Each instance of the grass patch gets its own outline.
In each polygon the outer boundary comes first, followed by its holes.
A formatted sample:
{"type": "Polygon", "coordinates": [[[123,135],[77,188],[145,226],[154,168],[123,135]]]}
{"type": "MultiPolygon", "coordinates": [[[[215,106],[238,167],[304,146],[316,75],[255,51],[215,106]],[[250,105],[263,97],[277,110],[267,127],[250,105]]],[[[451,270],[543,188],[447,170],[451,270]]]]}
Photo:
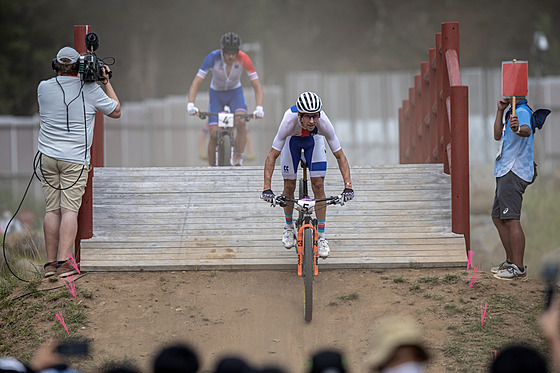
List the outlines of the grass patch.
{"type": "MultiPolygon", "coordinates": [[[[46,281],[42,278],[41,267],[44,260],[39,253],[39,246],[34,241],[38,236],[33,234],[20,232],[9,234],[5,250],[9,268],[3,259],[0,268],[0,356],[12,356],[28,365],[37,348],[53,338],[63,341],[69,338],[81,338],[81,327],[88,325],[88,311],[81,299],[94,297],[91,291],[78,289],[75,299],[66,288],[59,286],[56,276],[53,281],[46,281]],[[55,315],[60,313],[69,331],[67,332],[55,315]],[[40,287],[54,290],[42,291],[40,287]]],[[[88,357],[72,359],[72,364],[79,364],[88,357]]]]}
{"type": "Polygon", "coordinates": [[[443,307],[445,314],[454,321],[446,328],[450,333],[452,337],[442,348],[442,352],[451,361],[446,371],[460,372],[487,371],[490,361],[490,353],[500,349],[514,341],[524,342],[542,351],[547,351],[547,347],[540,334],[537,323],[538,316],[542,310],[542,306],[535,303],[535,297],[518,296],[514,293],[510,294],[495,293],[483,302],[488,302],[488,308],[482,325],[480,306],[481,299],[477,297],[465,298],[461,297],[458,302],[447,302],[443,307]],[[505,327],[505,326],[516,325],[516,327],[505,327]]]}
{"type": "Polygon", "coordinates": [[[338,299],[344,302],[347,302],[359,299],[359,294],[355,292],[350,294],[339,296],[338,299]]]}
{"type": "Polygon", "coordinates": [[[420,283],[426,283],[435,284],[439,284],[439,276],[429,276],[425,277],[422,277],[417,280],[420,283]]]}
{"type": "Polygon", "coordinates": [[[398,276],[400,277],[394,277],[393,280],[394,283],[404,283],[408,282],[408,280],[402,276],[398,276]]]}
{"type": "Polygon", "coordinates": [[[420,292],[424,290],[419,286],[421,285],[416,284],[409,286],[409,290],[413,292],[420,292]]]}
{"type": "Polygon", "coordinates": [[[422,267],[423,266],[419,263],[415,262],[410,262],[409,264],[409,268],[412,269],[421,269],[422,267]]]}
{"type": "Polygon", "coordinates": [[[453,274],[446,274],[442,280],[443,283],[448,284],[454,284],[458,283],[462,281],[462,279],[459,275],[453,274]]]}

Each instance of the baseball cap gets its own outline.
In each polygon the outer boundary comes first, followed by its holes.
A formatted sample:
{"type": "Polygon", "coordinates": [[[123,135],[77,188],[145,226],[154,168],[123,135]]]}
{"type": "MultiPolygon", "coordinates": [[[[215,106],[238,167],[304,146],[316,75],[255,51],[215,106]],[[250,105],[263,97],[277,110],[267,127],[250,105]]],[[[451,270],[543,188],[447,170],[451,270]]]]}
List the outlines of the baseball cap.
{"type": "Polygon", "coordinates": [[[346,369],[344,365],[344,361],[342,356],[339,352],[330,350],[326,350],[317,353],[312,357],[311,366],[309,373],[345,373],[346,369]]]}
{"type": "Polygon", "coordinates": [[[421,331],[416,322],[411,318],[404,316],[398,317],[388,317],[380,321],[377,327],[374,331],[371,341],[373,346],[369,357],[366,361],[369,369],[377,369],[387,363],[399,346],[416,346],[425,360],[429,359],[426,346],[422,336],[421,331]]]}
{"type": "Polygon", "coordinates": [[[72,64],[78,61],[78,60],[80,56],[78,52],[73,48],[67,46],[62,48],[61,48],[57,55],[57,58],[56,58],[59,63],[65,63],[72,64]],[[61,59],[66,58],[70,60],[70,62],[63,62],[61,59]]]}

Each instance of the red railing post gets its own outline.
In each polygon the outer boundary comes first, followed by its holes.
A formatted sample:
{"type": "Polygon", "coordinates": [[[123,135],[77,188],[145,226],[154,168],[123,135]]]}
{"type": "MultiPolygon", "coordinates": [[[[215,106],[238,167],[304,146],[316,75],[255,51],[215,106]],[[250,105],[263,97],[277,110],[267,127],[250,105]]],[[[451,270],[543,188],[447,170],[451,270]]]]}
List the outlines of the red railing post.
{"type": "Polygon", "coordinates": [[[409,108],[408,129],[408,141],[409,147],[408,145],[409,152],[408,159],[408,163],[414,163],[415,147],[415,122],[416,124],[415,115],[416,110],[415,107],[416,105],[415,88],[410,86],[409,91],[409,108]]]}
{"type": "MultiPolygon", "coordinates": [[[[399,137],[399,144],[403,144],[404,142],[404,120],[405,112],[404,105],[404,101],[403,99],[403,104],[398,110],[398,115],[399,137]]],[[[399,146],[399,163],[404,163],[406,151],[403,145],[399,146]]]]}
{"type": "Polygon", "coordinates": [[[443,164],[443,171],[451,175],[452,193],[452,231],[464,235],[467,249],[470,249],[469,167],[468,130],[468,87],[462,85],[459,62],[459,26],[457,22],[444,22],[440,33],[436,33],[436,48],[429,49],[429,61],[421,63],[421,75],[414,75],[414,87],[409,88],[409,99],[403,101],[403,107],[399,111],[399,130],[406,133],[399,135],[400,144],[405,150],[405,156],[400,159],[409,163],[439,162],[443,164]],[[400,125],[408,120],[410,126],[400,125]],[[402,115],[408,111],[409,117],[402,115]],[[405,101],[409,106],[405,110],[405,101]]]}
{"type": "Polygon", "coordinates": [[[430,163],[434,163],[438,162],[437,151],[438,136],[437,117],[437,93],[436,70],[436,48],[429,48],[429,116],[428,123],[430,130],[429,153],[430,163]]]}
{"type": "MultiPolygon", "coordinates": [[[[87,185],[82,199],[82,203],[78,215],[78,229],[75,241],[75,259],[78,264],[80,261],[80,245],[81,239],[93,238],[93,228],[92,181],[94,170],[92,169],[88,175],[87,185]]],[[[102,113],[95,113],[95,123],[92,147],[91,148],[91,163],[92,167],[102,167],[104,164],[104,119],[102,113]]],[[[81,54],[86,54],[85,35],[92,31],[90,25],[74,25],[74,48],[81,54]]]]}
{"type": "Polygon", "coordinates": [[[422,116],[422,108],[421,91],[422,79],[421,75],[417,74],[414,78],[415,82],[414,94],[415,100],[415,107],[413,139],[414,143],[414,156],[411,163],[422,163],[422,125],[423,121],[422,116]]]}
{"type": "Polygon", "coordinates": [[[447,111],[444,94],[444,64],[442,42],[442,36],[441,32],[436,34],[436,77],[437,85],[436,83],[437,97],[437,116],[438,136],[437,140],[438,152],[438,162],[442,163],[444,167],[444,173],[449,174],[450,172],[447,158],[445,138],[447,119],[447,111]]]}
{"type": "Polygon", "coordinates": [[[410,108],[410,101],[411,100],[407,99],[403,101],[403,111],[402,124],[401,128],[403,129],[403,133],[399,135],[399,139],[402,140],[400,147],[401,149],[401,154],[403,154],[403,158],[400,163],[406,164],[410,162],[410,144],[408,136],[410,129],[410,115],[411,117],[410,108]]]}
{"type": "Polygon", "coordinates": [[[451,159],[452,163],[451,167],[452,205],[452,232],[459,234],[465,235],[467,254],[470,249],[470,209],[469,186],[469,149],[468,116],[468,86],[452,86],[450,90],[451,92],[451,143],[452,155],[451,159]]]}
{"type": "Polygon", "coordinates": [[[429,163],[431,160],[429,155],[430,151],[430,146],[431,138],[429,122],[430,118],[429,89],[429,62],[422,62],[421,65],[421,103],[421,125],[422,130],[421,134],[422,138],[422,155],[420,159],[421,163],[429,163]]]}

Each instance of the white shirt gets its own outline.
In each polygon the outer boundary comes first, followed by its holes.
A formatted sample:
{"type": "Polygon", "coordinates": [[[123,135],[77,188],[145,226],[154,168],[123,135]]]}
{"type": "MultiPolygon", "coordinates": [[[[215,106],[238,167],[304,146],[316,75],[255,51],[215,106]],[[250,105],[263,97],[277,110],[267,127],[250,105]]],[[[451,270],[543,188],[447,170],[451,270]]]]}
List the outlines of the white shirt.
{"type": "Polygon", "coordinates": [[[114,111],[118,105],[116,101],[108,97],[98,84],[91,82],[85,83],[81,81],[79,77],[71,76],[59,76],[41,82],[37,88],[40,120],[40,129],[38,141],[38,150],[43,154],[56,159],[80,164],[89,163],[90,159],[90,148],[92,143],[94,124],[94,116],[97,111],[109,116],[114,111]]]}

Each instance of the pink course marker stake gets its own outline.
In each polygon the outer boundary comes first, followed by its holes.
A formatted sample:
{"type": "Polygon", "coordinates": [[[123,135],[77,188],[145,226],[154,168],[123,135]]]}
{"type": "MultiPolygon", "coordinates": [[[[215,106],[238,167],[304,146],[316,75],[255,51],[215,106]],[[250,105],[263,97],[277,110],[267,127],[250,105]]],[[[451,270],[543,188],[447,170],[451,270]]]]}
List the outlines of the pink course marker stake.
{"type": "Polygon", "coordinates": [[[483,303],[481,300],[481,325],[483,325],[488,303],[486,301],[483,308],[483,303]]]}
{"type": "Polygon", "coordinates": [[[68,331],[67,327],[61,314],[62,313],[57,313],[56,316],[61,323],[68,335],[70,335],[68,331]]]}
{"type": "Polygon", "coordinates": [[[81,273],[75,260],[72,255],[72,254],[69,253],[67,256],[67,259],[73,267],[79,273],[77,274],[81,274],[81,273]]]}
{"type": "Polygon", "coordinates": [[[469,250],[468,252],[468,256],[467,271],[469,270],[470,266],[472,261],[473,251],[469,250]]]}
{"type": "Polygon", "coordinates": [[[478,279],[478,276],[479,272],[477,268],[478,267],[473,267],[471,272],[470,287],[471,289],[475,283],[478,279]]]}
{"type": "Polygon", "coordinates": [[[76,292],[75,283],[74,285],[74,280],[73,276],[68,276],[66,277],[60,278],[59,281],[62,282],[63,285],[73,296],[75,298],[77,297],[76,292]]]}

